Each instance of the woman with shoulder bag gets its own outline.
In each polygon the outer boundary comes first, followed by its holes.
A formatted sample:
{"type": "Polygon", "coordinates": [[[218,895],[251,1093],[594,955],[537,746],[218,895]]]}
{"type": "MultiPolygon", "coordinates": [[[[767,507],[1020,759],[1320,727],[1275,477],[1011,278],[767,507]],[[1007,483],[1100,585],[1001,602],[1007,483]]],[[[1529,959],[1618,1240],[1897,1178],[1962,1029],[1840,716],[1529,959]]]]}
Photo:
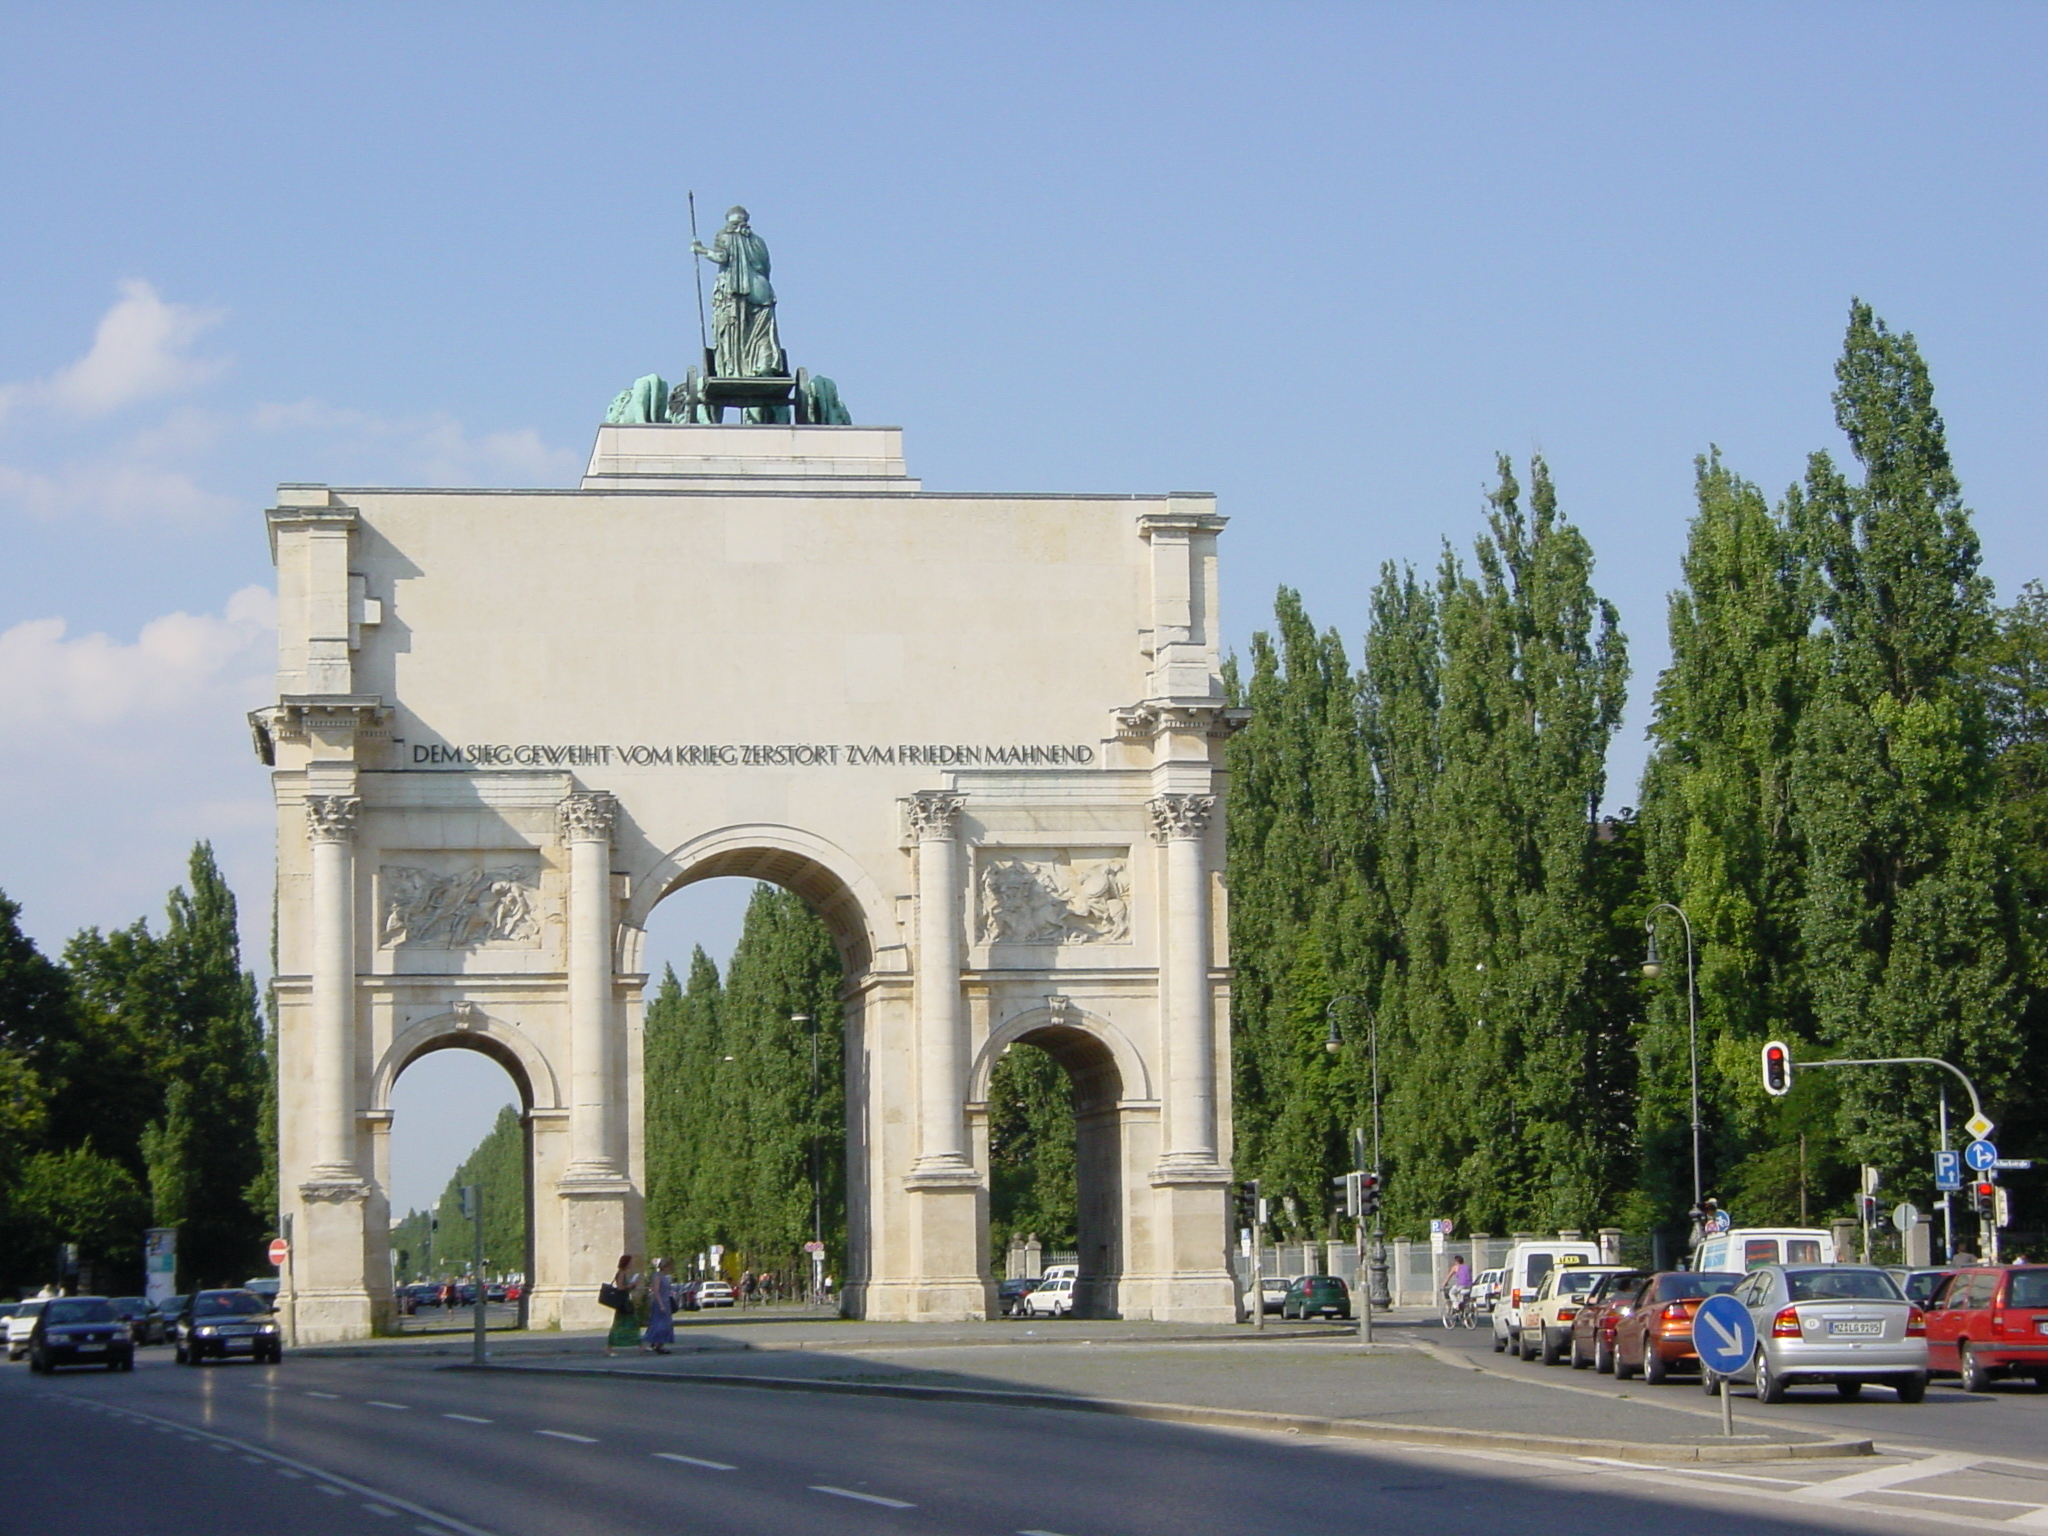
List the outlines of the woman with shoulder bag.
{"type": "Polygon", "coordinates": [[[638,1346],[640,1334],[635,1311],[634,1292],[639,1278],[632,1271],[633,1255],[622,1255],[612,1281],[601,1289],[600,1302],[614,1310],[614,1320],[606,1337],[606,1355],[610,1358],[618,1348],[638,1346]]]}

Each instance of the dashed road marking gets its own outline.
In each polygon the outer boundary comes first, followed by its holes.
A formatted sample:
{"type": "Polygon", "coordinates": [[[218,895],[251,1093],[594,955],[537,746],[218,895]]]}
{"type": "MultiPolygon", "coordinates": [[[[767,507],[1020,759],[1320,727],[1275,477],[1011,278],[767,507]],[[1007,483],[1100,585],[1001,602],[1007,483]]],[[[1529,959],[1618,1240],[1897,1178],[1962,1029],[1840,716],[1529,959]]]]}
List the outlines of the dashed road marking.
{"type": "Polygon", "coordinates": [[[308,1390],[304,1395],[312,1398],[328,1400],[338,1400],[340,1394],[328,1392],[308,1390]]]}
{"type": "Polygon", "coordinates": [[[365,1400],[365,1405],[389,1410],[402,1411],[410,1411],[410,1405],[378,1400],[365,1400]]]}
{"type": "Polygon", "coordinates": [[[494,1423],[491,1419],[477,1416],[453,1412],[444,1412],[441,1416],[446,1419],[481,1425],[488,1425],[494,1423]]]}
{"type": "Polygon", "coordinates": [[[830,1485],[811,1485],[809,1490],[893,1509],[909,1509],[917,1507],[911,1502],[860,1492],[830,1485]]]}
{"type": "Polygon", "coordinates": [[[396,1511],[374,1503],[366,1502],[361,1506],[368,1512],[382,1517],[391,1518],[396,1516],[396,1511]]]}
{"type": "Polygon", "coordinates": [[[1892,1489],[1893,1485],[1941,1476],[1970,1468],[1978,1458],[1953,1455],[1938,1455],[1891,1466],[1875,1468],[1803,1487],[1794,1497],[1820,1501],[1844,1500],[1868,1492],[1892,1489]]]}
{"type": "Polygon", "coordinates": [[[534,1432],[539,1435],[584,1444],[594,1444],[599,1443],[598,1438],[568,1432],[545,1429],[541,1429],[534,1432]]]}
{"type": "Polygon", "coordinates": [[[736,1466],[676,1453],[653,1453],[656,1458],[710,1470],[729,1471],[737,1470],[736,1466]]]}
{"type": "Polygon", "coordinates": [[[295,1469],[284,1467],[273,1468],[279,1476],[291,1479],[301,1479],[305,1475],[295,1469]]]}
{"type": "Polygon", "coordinates": [[[324,1484],[317,1484],[317,1489],[320,1493],[331,1496],[340,1497],[344,1496],[344,1489],[324,1484]]]}

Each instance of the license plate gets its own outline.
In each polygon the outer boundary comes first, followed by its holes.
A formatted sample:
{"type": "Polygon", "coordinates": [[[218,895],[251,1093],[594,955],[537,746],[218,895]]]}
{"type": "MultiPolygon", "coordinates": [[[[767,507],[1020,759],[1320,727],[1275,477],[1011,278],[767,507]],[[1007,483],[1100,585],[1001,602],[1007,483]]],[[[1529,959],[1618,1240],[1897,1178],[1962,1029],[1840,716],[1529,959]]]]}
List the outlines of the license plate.
{"type": "Polygon", "coordinates": [[[1870,1337],[1881,1336],[1883,1331],[1882,1321],[1868,1320],[1829,1321],[1828,1331],[1831,1336],[1849,1336],[1870,1337]]]}
{"type": "Polygon", "coordinates": [[[80,1354],[95,1354],[105,1352],[108,1346],[101,1343],[80,1342],[74,1345],[74,1352],[80,1354]]]}
{"type": "Polygon", "coordinates": [[[248,1337],[256,1332],[255,1327],[243,1325],[232,1325],[223,1327],[218,1330],[219,1335],[223,1337],[248,1337]]]}

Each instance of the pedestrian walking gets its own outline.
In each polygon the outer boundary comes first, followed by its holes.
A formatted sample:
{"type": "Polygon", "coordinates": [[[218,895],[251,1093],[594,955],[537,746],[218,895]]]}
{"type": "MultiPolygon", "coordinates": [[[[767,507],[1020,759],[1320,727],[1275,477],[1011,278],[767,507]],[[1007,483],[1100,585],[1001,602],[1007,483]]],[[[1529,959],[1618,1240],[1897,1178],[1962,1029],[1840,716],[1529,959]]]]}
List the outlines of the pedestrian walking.
{"type": "Polygon", "coordinates": [[[757,1277],[750,1268],[742,1273],[740,1290],[741,1304],[743,1308],[752,1305],[756,1295],[758,1284],[757,1277]]]}
{"type": "Polygon", "coordinates": [[[638,1348],[640,1341],[640,1332],[637,1320],[634,1294],[639,1284],[639,1276],[632,1271],[633,1255],[627,1254],[620,1257],[617,1269],[608,1289],[608,1303],[614,1307],[614,1319],[606,1338],[606,1355],[610,1358],[618,1348],[638,1348]]]}
{"type": "Polygon", "coordinates": [[[644,1346],[653,1353],[666,1354],[675,1337],[673,1319],[676,1297],[672,1262],[664,1257],[656,1260],[647,1290],[649,1319],[643,1340],[644,1346]]]}

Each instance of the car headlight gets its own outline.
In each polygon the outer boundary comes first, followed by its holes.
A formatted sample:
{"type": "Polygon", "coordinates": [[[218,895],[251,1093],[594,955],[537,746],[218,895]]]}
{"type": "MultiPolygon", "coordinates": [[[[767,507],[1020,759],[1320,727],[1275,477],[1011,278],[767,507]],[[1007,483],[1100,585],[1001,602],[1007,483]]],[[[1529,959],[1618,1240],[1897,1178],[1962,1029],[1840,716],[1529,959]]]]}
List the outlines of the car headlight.
{"type": "Polygon", "coordinates": [[[265,1323],[259,1329],[259,1333],[266,1335],[276,1335],[279,1331],[278,1326],[274,1323],[265,1323]]]}
{"type": "Polygon", "coordinates": [[[210,1337],[214,1335],[217,1330],[211,1325],[202,1325],[195,1328],[194,1332],[197,1337],[210,1337]]]}

